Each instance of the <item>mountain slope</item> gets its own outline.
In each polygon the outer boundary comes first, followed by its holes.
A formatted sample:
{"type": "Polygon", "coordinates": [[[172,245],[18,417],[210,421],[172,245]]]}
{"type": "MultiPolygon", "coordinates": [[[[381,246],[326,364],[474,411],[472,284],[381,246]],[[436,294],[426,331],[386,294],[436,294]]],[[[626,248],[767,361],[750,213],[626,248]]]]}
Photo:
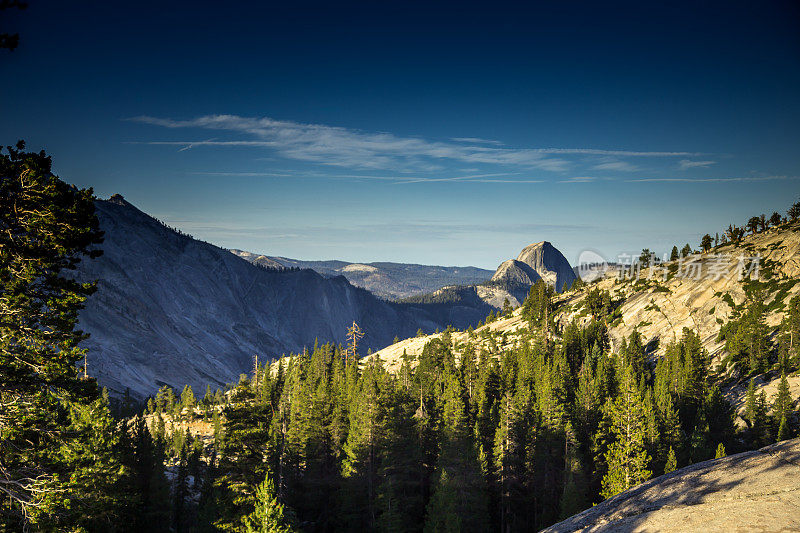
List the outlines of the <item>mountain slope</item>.
{"type": "MultiPolygon", "coordinates": [[[[783,318],[789,300],[800,291],[800,223],[792,223],[744,238],[742,243],[721,245],[708,253],[696,254],[682,261],[670,262],[652,269],[642,269],[638,279],[619,279],[618,271],[610,271],[607,277],[590,286],[602,290],[608,290],[613,301],[618,302],[617,318],[611,322],[610,334],[613,345],[617,345],[635,330],[641,334],[645,342],[657,347],[657,353],[662,353],[666,344],[680,338],[685,327],[695,330],[718,365],[723,357],[723,343],[717,340],[721,325],[729,320],[741,308],[748,298],[760,297],[768,307],[767,322],[770,326],[777,326],[783,318]],[[760,256],[759,281],[749,279],[748,275],[739,280],[740,260],[745,257],[743,274],[750,266],[750,257],[760,256]]],[[[561,298],[560,317],[562,324],[573,319],[585,320],[588,314],[585,305],[587,290],[566,294],[561,298]]]]}
{"type": "Polygon", "coordinates": [[[315,344],[315,340],[344,342],[347,327],[355,320],[366,333],[362,347],[377,349],[389,344],[395,336],[412,336],[419,328],[429,331],[452,324],[462,328],[481,319],[487,313],[458,305],[396,304],[380,300],[364,289],[354,287],[343,277],[326,278],[311,270],[275,270],[256,266],[222,249],[175,232],[116,195],[111,200],[95,202],[101,228],[105,231],[104,254],[98,260],[81,262],[77,276],[84,280],[98,280],[98,291],[90,298],[80,316],[80,328],[92,335],[83,345],[88,348],[89,373],[117,393],[128,387],[138,396],[152,394],[157,386],[166,383],[180,389],[187,383],[202,391],[208,383],[215,385],[235,381],[239,374],[251,367],[254,354],[267,358],[315,344]]]}
{"type": "Polygon", "coordinates": [[[271,268],[309,268],[327,277],[342,275],[353,285],[364,288],[380,297],[393,300],[400,300],[421,294],[433,292],[445,286],[456,285],[471,285],[488,280],[493,275],[491,271],[473,267],[450,267],[386,262],[356,263],[335,260],[327,261],[304,261],[275,256],[271,257],[238,250],[231,250],[231,252],[249,261],[271,268]]]}
{"type": "Polygon", "coordinates": [[[761,449],[695,464],[646,482],[544,530],[549,533],[658,531],[671,532],[794,531],[800,530],[800,515],[796,512],[800,504],[800,438],[778,443],[761,449]]]}
{"type": "MultiPolygon", "coordinates": [[[[696,254],[681,264],[670,262],[656,268],[659,279],[648,279],[651,269],[643,269],[638,281],[618,279],[618,269],[609,271],[607,277],[576,291],[568,291],[555,297],[555,321],[562,328],[572,321],[587,322],[590,318],[586,303],[587,294],[594,289],[609,291],[615,310],[607,323],[612,350],[617,350],[624,339],[637,330],[653,358],[663,354],[668,343],[681,339],[684,327],[696,331],[712,358],[712,367],[723,369],[727,354],[718,338],[720,328],[739,312],[748,298],[760,297],[767,307],[767,324],[774,329],[784,320],[789,300],[800,293],[800,220],[757,234],[748,236],[740,243],[722,245],[706,254],[696,254]],[[737,269],[742,255],[761,257],[760,281],[738,278],[737,269]],[[713,264],[716,269],[728,269],[725,276],[706,275],[713,264]],[[684,272],[701,272],[700,277],[678,275],[679,267],[684,272]],[[668,280],[660,278],[666,271],[668,280]]],[[[429,337],[403,340],[378,352],[389,368],[399,367],[399,358],[404,349],[410,357],[418,357],[429,337]]],[[[476,334],[486,330],[503,335],[510,348],[516,340],[518,330],[528,328],[518,309],[510,318],[495,321],[476,330],[476,334]]],[[[743,415],[745,393],[748,381],[731,376],[723,388],[728,401],[743,415]]],[[[763,389],[771,399],[777,388],[779,373],[769,372],[754,379],[757,390],[763,389]]],[[[800,375],[790,375],[787,379],[794,398],[800,390],[800,375]]],[[[455,332],[452,336],[455,343],[465,343],[468,339],[467,333],[455,332]]]]}

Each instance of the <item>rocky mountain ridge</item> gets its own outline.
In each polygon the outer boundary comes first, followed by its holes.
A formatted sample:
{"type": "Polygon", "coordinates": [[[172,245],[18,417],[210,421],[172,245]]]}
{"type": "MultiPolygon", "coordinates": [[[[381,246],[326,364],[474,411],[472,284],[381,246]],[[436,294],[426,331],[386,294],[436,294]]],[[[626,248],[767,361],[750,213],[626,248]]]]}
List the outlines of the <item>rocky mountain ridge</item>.
{"type": "Polygon", "coordinates": [[[386,347],[396,335],[409,337],[419,329],[430,332],[452,324],[460,328],[476,323],[488,314],[488,307],[439,304],[386,302],[365,290],[351,285],[343,276],[327,278],[311,270],[279,270],[260,267],[217,247],[176,232],[116,195],[107,201],[96,200],[96,210],[105,239],[101,258],[82,261],[76,274],[80,280],[98,281],[98,291],[88,299],[78,327],[91,335],[82,345],[88,349],[88,373],[113,392],[121,393],[128,387],[135,396],[152,395],[160,385],[168,384],[179,390],[188,383],[197,391],[231,382],[251,367],[254,354],[267,359],[314,344],[316,340],[344,343],[347,329],[356,320],[367,334],[362,341],[363,350],[386,347]]]}
{"type": "Polygon", "coordinates": [[[464,267],[425,265],[387,262],[353,263],[339,260],[321,261],[305,261],[276,256],[265,256],[232,248],[231,252],[249,261],[268,268],[306,268],[311,269],[326,277],[344,276],[352,285],[366,289],[379,297],[391,300],[400,300],[414,296],[433,292],[445,286],[478,284],[490,279],[492,271],[470,266],[464,267]]]}

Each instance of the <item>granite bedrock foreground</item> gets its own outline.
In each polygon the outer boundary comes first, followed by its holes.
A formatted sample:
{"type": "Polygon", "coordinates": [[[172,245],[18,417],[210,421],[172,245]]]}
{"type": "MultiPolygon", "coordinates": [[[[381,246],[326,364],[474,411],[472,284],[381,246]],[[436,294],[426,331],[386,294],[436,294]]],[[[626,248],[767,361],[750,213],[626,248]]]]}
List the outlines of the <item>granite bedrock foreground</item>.
{"type": "Polygon", "coordinates": [[[752,451],[695,464],[651,480],[640,485],[544,530],[551,533],[581,532],[771,532],[800,531],[800,439],[793,439],[752,451]]]}

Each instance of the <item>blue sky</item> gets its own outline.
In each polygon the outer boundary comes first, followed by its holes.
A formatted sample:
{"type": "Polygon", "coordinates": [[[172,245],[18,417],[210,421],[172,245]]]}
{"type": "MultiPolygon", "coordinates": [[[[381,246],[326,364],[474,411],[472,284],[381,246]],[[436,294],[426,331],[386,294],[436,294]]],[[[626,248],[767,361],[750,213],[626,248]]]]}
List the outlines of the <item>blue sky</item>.
{"type": "Polygon", "coordinates": [[[646,247],[662,252],[750,217],[786,208],[800,196],[800,10],[796,2],[672,3],[654,8],[634,3],[541,2],[528,4],[379,2],[314,4],[305,2],[221,7],[219,3],[155,3],[33,2],[25,12],[4,14],[1,30],[21,33],[20,48],[0,54],[0,144],[25,138],[31,149],[47,149],[61,178],[81,186],[92,186],[101,198],[118,192],[145,211],[196,236],[223,246],[297,258],[412,262],[493,268],[531,242],[550,240],[574,263],[582,249],[598,250],[609,258],[646,247]]]}

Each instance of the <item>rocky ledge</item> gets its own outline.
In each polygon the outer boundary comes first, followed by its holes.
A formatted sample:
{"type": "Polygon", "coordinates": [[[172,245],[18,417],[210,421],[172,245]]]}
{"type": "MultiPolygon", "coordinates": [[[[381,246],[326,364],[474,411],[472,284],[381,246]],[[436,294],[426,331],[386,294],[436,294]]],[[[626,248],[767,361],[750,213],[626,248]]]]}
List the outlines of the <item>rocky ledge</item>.
{"type": "Polygon", "coordinates": [[[793,439],[752,451],[695,464],[649,481],[616,496],[545,530],[549,532],[688,532],[767,532],[800,531],[800,439],[793,439]]]}

